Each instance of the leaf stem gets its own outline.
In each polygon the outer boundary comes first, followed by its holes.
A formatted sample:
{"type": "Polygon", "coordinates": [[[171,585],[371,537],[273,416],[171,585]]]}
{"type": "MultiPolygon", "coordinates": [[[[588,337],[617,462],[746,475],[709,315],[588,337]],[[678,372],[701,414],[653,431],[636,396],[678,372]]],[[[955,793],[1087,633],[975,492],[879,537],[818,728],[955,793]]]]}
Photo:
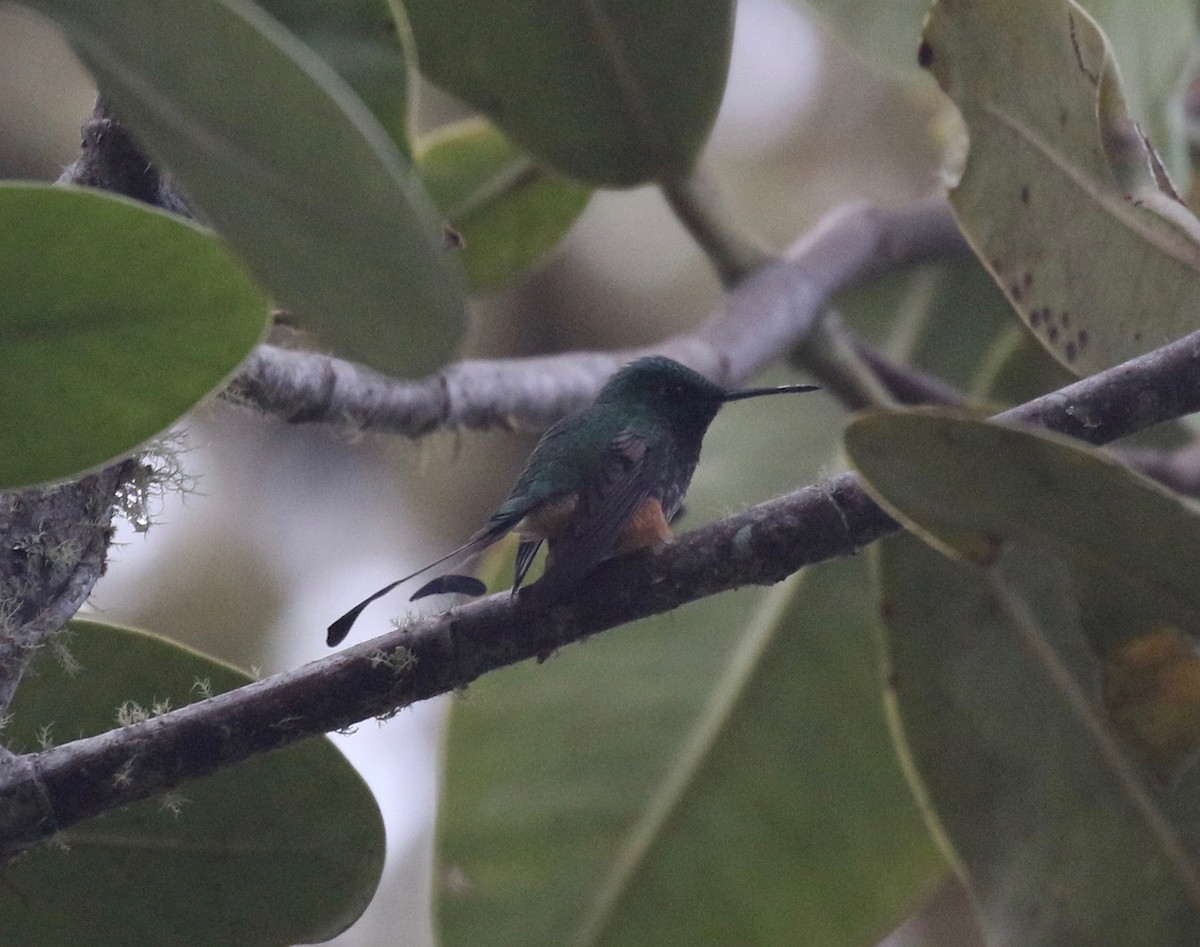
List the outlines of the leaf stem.
{"type": "Polygon", "coordinates": [[[733,225],[724,211],[712,181],[697,168],[689,177],[666,177],[659,182],[659,187],[675,215],[705,253],[727,291],[777,258],[755,239],[733,225]]]}
{"type": "Polygon", "coordinates": [[[852,410],[859,410],[871,407],[885,408],[894,406],[896,402],[886,386],[863,358],[843,326],[840,315],[836,310],[826,309],[814,322],[811,330],[792,354],[792,361],[808,370],[846,406],[852,410]]]}

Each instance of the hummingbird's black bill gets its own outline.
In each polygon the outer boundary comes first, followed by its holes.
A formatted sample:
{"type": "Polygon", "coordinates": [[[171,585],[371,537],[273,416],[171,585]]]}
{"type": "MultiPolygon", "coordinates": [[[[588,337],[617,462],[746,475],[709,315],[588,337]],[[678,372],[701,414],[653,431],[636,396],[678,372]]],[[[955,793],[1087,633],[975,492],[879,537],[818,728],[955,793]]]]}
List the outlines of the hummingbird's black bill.
{"type": "Polygon", "coordinates": [[[820,390],[819,386],[811,385],[798,384],[775,387],[742,389],[728,392],[723,396],[723,401],[727,402],[769,395],[788,393],[800,393],[820,390]]]}

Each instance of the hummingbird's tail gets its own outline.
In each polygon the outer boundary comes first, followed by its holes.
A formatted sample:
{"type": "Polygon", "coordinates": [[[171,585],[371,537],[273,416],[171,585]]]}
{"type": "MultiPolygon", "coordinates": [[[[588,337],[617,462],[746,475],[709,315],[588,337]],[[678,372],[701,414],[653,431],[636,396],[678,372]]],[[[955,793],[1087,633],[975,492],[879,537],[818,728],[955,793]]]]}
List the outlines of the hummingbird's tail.
{"type": "MultiPolygon", "coordinates": [[[[418,570],[385,586],[366,598],[327,627],[327,646],[332,647],[337,646],[346,638],[354,623],[365,608],[400,585],[446,562],[459,557],[464,557],[483,550],[501,538],[513,528],[516,522],[494,521],[461,546],[418,570]]],[[[453,586],[444,591],[456,591],[453,586]]],[[[424,594],[432,594],[431,590],[424,594]]]]}

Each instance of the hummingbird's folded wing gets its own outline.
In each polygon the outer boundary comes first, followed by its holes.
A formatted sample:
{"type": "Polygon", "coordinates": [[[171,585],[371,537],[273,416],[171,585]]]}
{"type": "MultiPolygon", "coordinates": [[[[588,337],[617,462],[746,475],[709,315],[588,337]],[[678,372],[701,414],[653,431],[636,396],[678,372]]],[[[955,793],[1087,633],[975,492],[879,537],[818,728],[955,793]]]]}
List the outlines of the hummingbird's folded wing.
{"type": "Polygon", "coordinates": [[[622,533],[644,502],[653,497],[662,477],[662,459],[651,447],[648,439],[630,431],[621,431],[610,444],[596,472],[582,485],[575,514],[565,532],[551,540],[551,561],[542,583],[548,581],[557,586],[574,582],[601,561],[612,556],[622,533]]]}

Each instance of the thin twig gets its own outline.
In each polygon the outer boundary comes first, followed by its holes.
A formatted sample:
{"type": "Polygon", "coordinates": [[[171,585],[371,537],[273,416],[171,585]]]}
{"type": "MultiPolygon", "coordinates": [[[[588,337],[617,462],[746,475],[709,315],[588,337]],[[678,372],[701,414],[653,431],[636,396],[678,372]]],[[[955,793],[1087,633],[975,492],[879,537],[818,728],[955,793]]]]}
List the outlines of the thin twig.
{"type": "Polygon", "coordinates": [[[792,354],[792,362],[809,369],[842,404],[852,410],[861,410],[870,407],[889,407],[896,403],[885,382],[865,359],[844,327],[839,312],[827,308],[813,323],[812,330],[792,354]]]}
{"type": "Polygon", "coordinates": [[[743,280],[773,262],[774,258],[768,249],[732,225],[723,210],[714,186],[701,169],[697,168],[686,179],[668,178],[660,181],[660,189],[675,215],[706,255],[725,289],[730,290],[743,280]]]}

